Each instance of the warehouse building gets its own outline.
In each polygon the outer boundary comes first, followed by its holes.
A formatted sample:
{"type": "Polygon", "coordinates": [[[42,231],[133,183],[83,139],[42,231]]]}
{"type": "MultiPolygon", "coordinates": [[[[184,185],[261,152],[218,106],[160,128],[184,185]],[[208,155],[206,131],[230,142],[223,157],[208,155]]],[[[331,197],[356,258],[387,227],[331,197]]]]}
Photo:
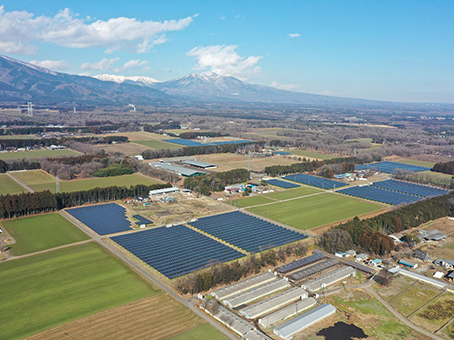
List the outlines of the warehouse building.
{"type": "Polygon", "coordinates": [[[149,193],[150,198],[152,196],[163,194],[167,194],[171,193],[180,192],[180,189],[177,187],[172,187],[170,188],[166,188],[154,190],[150,190],[149,193]]]}
{"type": "Polygon", "coordinates": [[[290,283],[282,279],[279,279],[251,289],[250,289],[242,293],[233,296],[223,300],[224,304],[230,308],[236,308],[244,305],[250,302],[283,289],[290,287],[290,283]]]}
{"type": "Polygon", "coordinates": [[[289,280],[293,282],[297,282],[309,277],[310,277],[323,271],[338,265],[339,261],[335,258],[333,258],[316,264],[309,267],[296,272],[288,276],[289,280]]]}
{"type": "Polygon", "coordinates": [[[195,170],[176,165],[170,164],[171,163],[156,162],[152,162],[148,164],[151,166],[171,172],[181,176],[187,177],[191,177],[205,174],[207,173],[199,170],[195,170]]]}
{"type": "Polygon", "coordinates": [[[261,316],[271,312],[291,302],[295,301],[299,299],[304,299],[308,297],[307,292],[303,289],[299,287],[293,287],[293,288],[266,299],[260,302],[244,308],[240,310],[240,313],[248,319],[255,319],[261,316]]]}
{"type": "Polygon", "coordinates": [[[302,288],[309,291],[314,292],[333,284],[348,277],[352,277],[356,275],[356,270],[350,267],[344,267],[334,271],[326,274],[316,279],[310,281],[304,284],[303,284],[302,288]]]}
{"type": "Polygon", "coordinates": [[[274,328],[274,333],[280,337],[286,340],[291,339],[294,335],[332,315],[336,312],[335,307],[330,304],[323,303],[325,304],[320,305],[305,313],[274,328]]]}
{"type": "Polygon", "coordinates": [[[258,320],[259,324],[263,326],[263,328],[267,328],[272,325],[277,323],[299,313],[316,305],[317,301],[313,298],[305,298],[277,311],[273,313],[263,317],[258,320]]]}
{"type": "Polygon", "coordinates": [[[214,169],[218,167],[214,164],[207,163],[193,160],[187,160],[189,161],[184,161],[183,163],[197,168],[206,169],[214,169]]]}
{"type": "Polygon", "coordinates": [[[266,272],[250,278],[237,283],[213,291],[210,295],[219,300],[223,300],[236,294],[239,294],[247,290],[269,282],[276,280],[278,278],[271,272],[266,272]]]}

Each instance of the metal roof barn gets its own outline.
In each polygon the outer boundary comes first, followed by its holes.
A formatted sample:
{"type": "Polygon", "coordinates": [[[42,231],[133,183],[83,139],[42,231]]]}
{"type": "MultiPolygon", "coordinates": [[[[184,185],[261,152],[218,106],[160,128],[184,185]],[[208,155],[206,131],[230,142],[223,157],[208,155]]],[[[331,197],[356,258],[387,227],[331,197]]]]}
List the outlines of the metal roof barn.
{"type": "Polygon", "coordinates": [[[272,325],[288,318],[316,305],[317,301],[313,298],[307,298],[302,300],[301,300],[294,303],[273,313],[261,318],[258,320],[259,324],[266,328],[272,325]]]}
{"type": "Polygon", "coordinates": [[[325,303],[305,313],[274,328],[274,333],[282,338],[286,340],[290,339],[297,333],[334,314],[336,311],[335,307],[330,304],[325,303]]]}
{"type": "Polygon", "coordinates": [[[247,290],[266,283],[272,281],[276,280],[278,278],[271,272],[266,272],[250,278],[246,280],[215,290],[211,292],[212,296],[219,300],[225,299],[233,295],[241,293],[247,290]]]}
{"type": "Polygon", "coordinates": [[[335,258],[333,258],[316,264],[292,274],[288,277],[292,282],[296,282],[312,276],[325,270],[333,267],[338,265],[339,261],[335,258]]]}
{"type": "Polygon", "coordinates": [[[255,329],[246,333],[243,337],[244,340],[274,340],[258,330],[256,329],[255,329]]]}
{"type": "Polygon", "coordinates": [[[246,291],[242,293],[223,300],[224,304],[230,308],[235,308],[246,304],[267,295],[283,289],[289,287],[290,283],[282,279],[278,279],[276,280],[246,291]]]}
{"type": "Polygon", "coordinates": [[[185,177],[190,177],[199,175],[206,174],[205,172],[198,170],[189,169],[184,167],[167,163],[153,162],[148,164],[157,168],[169,171],[185,177]]]}
{"type": "Polygon", "coordinates": [[[149,191],[149,196],[152,196],[162,194],[177,192],[181,191],[180,190],[178,187],[170,187],[172,188],[167,188],[152,190],[149,191]]]}
{"type": "Polygon", "coordinates": [[[212,169],[218,167],[214,164],[197,161],[189,160],[188,161],[184,161],[183,163],[188,165],[204,169],[212,169]]]}
{"type": "Polygon", "coordinates": [[[285,274],[298,269],[302,268],[319,261],[325,258],[325,255],[321,253],[317,253],[304,258],[299,260],[297,260],[282,266],[276,268],[275,271],[280,274],[285,274]]]}
{"type": "Polygon", "coordinates": [[[356,270],[350,267],[344,267],[334,271],[326,274],[316,279],[310,281],[305,284],[301,287],[312,292],[315,292],[325,287],[333,284],[337,282],[350,276],[356,275],[356,270]]]}
{"type": "Polygon", "coordinates": [[[448,285],[444,282],[433,279],[416,273],[403,269],[402,269],[398,272],[401,274],[426,283],[442,288],[446,286],[448,285]]]}
{"type": "Polygon", "coordinates": [[[293,287],[293,288],[266,299],[262,301],[252,305],[244,308],[240,310],[240,314],[244,315],[247,319],[254,319],[273,311],[289,303],[297,300],[303,298],[307,298],[307,292],[303,289],[299,287],[293,287]]]}
{"type": "Polygon", "coordinates": [[[350,260],[346,260],[345,259],[344,264],[360,271],[369,275],[374,274],[375,272],[375,270],[370,267],[360,264],[350,260]]]}

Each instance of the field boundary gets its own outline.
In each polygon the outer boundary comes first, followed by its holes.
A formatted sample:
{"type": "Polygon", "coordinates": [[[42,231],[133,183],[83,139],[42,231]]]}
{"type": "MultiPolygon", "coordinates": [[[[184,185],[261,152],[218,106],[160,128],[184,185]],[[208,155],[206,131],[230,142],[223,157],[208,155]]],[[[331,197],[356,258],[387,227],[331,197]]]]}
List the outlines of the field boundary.
{"type": "Polygon", "coordinates": [[[24,183],[18,179],[16,178],[8,172],[5,174],[17,183],[27,190],[32,193],[36,192],[35,191],[24,183]]]}

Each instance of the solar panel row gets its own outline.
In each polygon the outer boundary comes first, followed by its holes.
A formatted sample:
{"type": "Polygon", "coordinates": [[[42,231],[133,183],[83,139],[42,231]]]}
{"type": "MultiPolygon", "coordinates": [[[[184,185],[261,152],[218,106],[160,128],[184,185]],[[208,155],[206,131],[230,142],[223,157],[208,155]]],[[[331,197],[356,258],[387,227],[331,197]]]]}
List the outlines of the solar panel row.
{"type": "Polygon", "coordinates": [[[305,174],[293,174],[295,175],[290,175],[283,177],[285,179],[317,187],[325,189],[333,189],[339,187],[346,186],[347,184],[342,182],[328,179],[311,175],[305,174]]]}
{"type": "Polygon", "coordinates": [[[339,190],[338,192],[348,195],[367,199],[375,201],[389,204],[394,205],[398,205],[404,203],[412,203],[418,201],[422,199],[422,197],[417,196],[404,193],[383,189],[378,187],[370,186],[357,186],[339,190]]]}
{"type": "Polygon", "coordinates": [[[300,187],[300,185],[277,179],[270,179],[266,181],[269,184],[280,187],[286,189],[300,187]]]}
{"type": "Polygon", "coordinates": [[[164,227],[155,228],[135,233],[116,236],[111,238],[115,242],[170,279],[178,277],[198,270],[217,263],[225,262],[243,257],[244,254],[195,231],[183,225],[179,225],[168,228],[164,227]]]}
{"type": "Polygon", "coordinates": [[[249,143],[253,143],[253,141],[247,140],[242,140],[222,141],[204,143],[197,141],[184,139],[180,139],[176,138],[177,139],[167,139],[163,140],[163,141],[181,145],[186,146],[210,146],[217,145],[234,144],[249,143]]]}
{"type": "Polygon", "coordinates": [[[114,203],[110,203],[106,204],[103,204],[91,206],[68,209],[65,211],[86,225],[91,229],[100,235],[103,235],[115,233],[123,231],[131,230],[130,223],[125,216],[126,209],[114,203]]]}
{"type": "Polygon", "coordinates": [[[303,234],[293,231],[244,213],[237,211],[200,218],[199,220],[190,223],[192,226],[249,252],[258,252],[288,243],[306,238],[303,234]]]}
{"type": "Polygon", "coordinates": [[[401,163],[392,162],[386,161],[381,162],[368,164],[364,164],[355,166],[356,171],[357,170],[364,170],[372,168],[374,168],[381,172],[388,173],[392,173],[397,169],[407,170],[415,172],[426,171],[431,169],[429,168],[420,166],[401,163]]]}
{"type": "Polygon", "coordinates": [[[325,255],[321,253],[318,253],[314,254],[304,258],[276,268],[275,271],[281,274],[285,274],[300,268],[302,268],[309,265],[321,260],[325,258],[325,255]]]}
{"type": "Polygon", "coordinates": [[[372,186],[384,189],[411,194],[423,197],[443,195],[448,193],[450,191],[443,189],[437,188],[406,182],[391,179],[387,180],[373,183],[372,186]]]}
{"type": "Polygon", "coordinates": [[[333,258],[313,265],[296,272],[288,276],[289,280],[296,282],[304,279],[314,275],[320,272],[333,267],[339,264],[339,262],[337,259],[333,258]]]}
{"type": "Polygon", "coordinates": [[[137,214],[138,215],[133,215],[132,217],[140,221],[136,222],[137,225],[146,224],[150,224],[154,223],[150,220],[142,216],[137,214]]]}

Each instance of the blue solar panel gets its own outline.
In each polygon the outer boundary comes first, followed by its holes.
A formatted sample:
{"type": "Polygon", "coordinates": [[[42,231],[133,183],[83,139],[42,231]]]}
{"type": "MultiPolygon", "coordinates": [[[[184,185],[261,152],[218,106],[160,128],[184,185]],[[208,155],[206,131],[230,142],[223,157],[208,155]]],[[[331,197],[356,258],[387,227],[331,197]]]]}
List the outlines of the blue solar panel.
{"type": "Polygon", "coordinates": [[[138,215],[133,215],[132,217],[140,221],[134,223],[138,224],[136,225],[146,224],[150,224],[154,223],[150,220],[142,216],[137,214],[138,215]]]}
{"type": "Polygon", "coordinates": [[[389,204],[394,205],[398,205],[404,203],[412,203],[423,199],[423,197],[412,195],[405,193],[388,190],[372,186],[357,186],[339,190],[338,192],[352,196],[363,198],[375,201],[389,204]]]}
{"type": "Polygon", "coordinates": [[[125,213],[126,209],[114,203],[104,204],[91,206],[68,209],[65,211],[86,225],[91,229],[100,235],[103,235],[115,233],[123,231],[131,230],[130,223],[126,218],[125,213]]]}
{"type": "Polygon", "coordinates": [[[292,188],[300,187],[300,185],[299,185],[281,180],[275,179],[269,179],[271,180],[267,180],[267,183],[272,185],[287,189],[292,188]]]}
{"type": "Polygon", "coordinates": [[[287,229],[273,223],[268,222],[253,216],[237,211],[233,212],[210,216],[201,218],[194,222],[189,222],[192,226],[249,252],[258,252],[292,242],[306,238],[303,234],[287,229]]]}
{"type": "Polygon", "coordinates": [[[420,166],[401,163],[392,162],[386,161],[381,162],[368,164],[364,164],[355,166],[356,171],[357,170],[363,170],[373,168],[377,169],[377,171],[387,173],[392,173],[397,169],[406,170],[415,172],[426,171],[431,169],[429,168],[420,166]]]}
{"type": "Polygon", "coordinates": [[[170,279],[178,277],[207,267],[214,264],[230,261],[245,256],[244,254],[234,249],[216,241],[185,226],[181,225],[177,225],[169,228],[161,227],[147,230],[113,237],[111,239],[149,265],[170,279]]]}
{"type": "Polygon", "coordinates": [[[291,153],[282,151],[276,151],[272,153],[275,155],[291,155],[291,153]]]}
{"type": "Polygon", "coordinates": [[[163,140],[163,141],[181,145],[186,146],[211,146],[215,145],[234,144],[249,143],[253,143],[253,141],[247,140],[243,140],[223,141],[204,143],[197,141],[184,139],[180,139],[176,138],[177,139],[169,139],[163,140]]]}
{"type": "Polygon", "coordinates": [[[347,184],[342,182],[324,178],[311,175],[303,174],[293,174],[295,175],[290,175],[283,177],[285,179],[317,187],[325,189],[333,189],[339,187],[346,186],[347,184]]]}
{"type": "Polygon", "coordinates": [[[372,186],[384,189],[411,194],[423,197],[435,196],[447,194],[450,191],[448,190],[432,187],[406,182],[391,179],[387,180],[373,183],[372,186]]]}

